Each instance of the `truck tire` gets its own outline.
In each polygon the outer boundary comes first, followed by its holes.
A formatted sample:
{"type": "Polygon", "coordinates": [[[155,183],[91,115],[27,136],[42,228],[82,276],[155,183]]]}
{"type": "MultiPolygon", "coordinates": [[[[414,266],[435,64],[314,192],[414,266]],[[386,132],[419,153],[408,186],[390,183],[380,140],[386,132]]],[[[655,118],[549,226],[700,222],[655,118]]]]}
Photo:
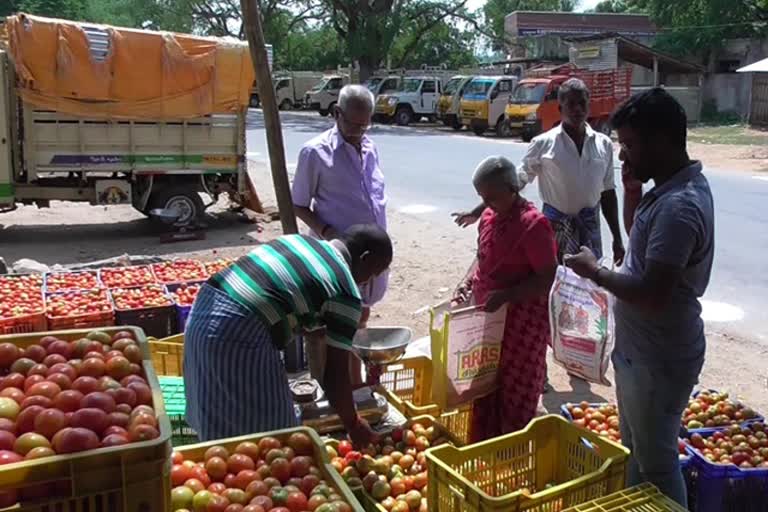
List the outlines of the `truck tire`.
{"type": "Polygon", "coordinates": [[[258,95],[253,93],[250,97],[249,103],[250,107],[255,108],[259,108],[260,106],[260,100],[258,95]]]}
{"type": "Polygon", "coordinates": [[[463,127],[463,125],[458,117],[459,116],[453,116],[451,122],[451,127],[456,131],[461,131],[463,127]]]}
{"type": "Polygon", "coordinates": [[[156,209],[175,209],[180,212],[180,217],[173,225],[177,227],[187,226],[195,223],[198,219],[202,217],[205,208],[202,200],[196,188],[188,185],[180,185],[176,186],[171,185],[161,187],[153,191],[149,199],[149,211],[156,209]]]}
{"type": "Polygon", "coordinates": [[[281,102],[279,106],[279,110],[291,110],[293,106],[291,100],[287,98],[281,102]]]}
{"type": "Polygon", "coordinates": [[[472,131],[478,136],[484,136],[486,129],[484,126],[472,126],[472,131]]]}
{"type": "Polygon", "coordinates": [[[328,110],[320,109],[318,111],[319,115],[323,117],[327,117],[329,113],[329,111],[328,110]]]}
{"type": "Polygon", "coordinates": [[[400,126],[408,126],[413,120],[413,114],[410,108],[406,107],[399,107],[395,114],[395,122],[400,126]]]}
{"type": "Polygon", "coordinates": [[[495,129],[497,137],[502,138],[508,138],[512,136],[512,131],[507,122],[503,114],[497,121],[495,129]]]}
{"type": "Polygon", "coordinates": [[[524,131],[521,134],[521,138],[523,142],[528,143],[533,139],[533,135],[530,132],[524,131]]]}

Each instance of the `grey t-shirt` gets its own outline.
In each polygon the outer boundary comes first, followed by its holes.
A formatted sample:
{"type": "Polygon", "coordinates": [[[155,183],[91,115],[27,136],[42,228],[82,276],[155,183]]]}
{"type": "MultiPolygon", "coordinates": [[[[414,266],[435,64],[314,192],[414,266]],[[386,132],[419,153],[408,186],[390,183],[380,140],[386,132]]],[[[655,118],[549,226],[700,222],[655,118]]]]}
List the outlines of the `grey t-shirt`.
{"type": "Polygon", "coordinates": [[[700,162],[694,162],[667,181],[646,193],[636,211],[622,274],[643,275],[648,259],[683,269],[683,277],[674,290],[665,310],[652,312],[616,299],[615,305],[616,349],[626,357],[653,366],[666,366],[682,363],[701,364],[705,350],[704,328],[699,299],[704,293],[709,282],[714,254],[714,211],[712,194],[700,162]]]}

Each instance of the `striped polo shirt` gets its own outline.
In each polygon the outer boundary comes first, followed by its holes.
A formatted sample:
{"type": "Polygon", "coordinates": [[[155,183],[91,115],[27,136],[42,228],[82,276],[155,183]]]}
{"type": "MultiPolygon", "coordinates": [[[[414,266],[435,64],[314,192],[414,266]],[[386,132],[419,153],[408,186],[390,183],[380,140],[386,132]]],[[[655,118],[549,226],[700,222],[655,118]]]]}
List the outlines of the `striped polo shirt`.
{"type": "Polygon", "coordinates": [[[227,293],[230,297],[256,314],[283,338],[275,341],[279,346],[284,346],[298,327],[307,328],[325,325],[328,344],[347,350],[351,345],[362,313],[362,302],[359,290],[344,258],[330,243],[301,235],[287,235],[259,246],[238,260],[228,268],[211,277],[210,284],[227,293]]]}

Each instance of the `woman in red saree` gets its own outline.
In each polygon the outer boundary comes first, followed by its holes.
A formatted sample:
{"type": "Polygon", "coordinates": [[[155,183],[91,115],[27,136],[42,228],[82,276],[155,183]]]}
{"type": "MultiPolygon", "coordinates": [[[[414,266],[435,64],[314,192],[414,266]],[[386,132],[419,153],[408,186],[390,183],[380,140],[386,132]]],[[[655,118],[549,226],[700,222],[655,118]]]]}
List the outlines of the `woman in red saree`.
{"type": "Polygon", "coordinates": [[[472,416],[472,443],[522,429],[535,415],[546,374],[546,350],[550,340],[550,329],[548,317],[548,295],[557,269],[557,249],[553,231],[545,216],[519,194],[523,185],[512,162],[503,157],[489,157],[479,164],[473,176],[473,185],[487,207],[480,218],[477,257],[465,280],[457,290],[455,300],[460,303],[470,299],[475,304],[483,305],[486,311],[495,311],[507,303],[507,314],[498,375],[498,386],[495,392],[475,401],[472,416]]]}

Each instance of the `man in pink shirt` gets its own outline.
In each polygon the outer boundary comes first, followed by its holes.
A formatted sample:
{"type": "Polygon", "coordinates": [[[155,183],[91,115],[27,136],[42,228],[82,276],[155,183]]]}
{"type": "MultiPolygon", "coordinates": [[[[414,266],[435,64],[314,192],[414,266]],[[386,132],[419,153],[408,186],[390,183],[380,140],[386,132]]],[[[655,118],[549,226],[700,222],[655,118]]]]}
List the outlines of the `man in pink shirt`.
{"type": "MultiPolygon", "coordinates": [[[[337,125],[305,143],[300,151],[292,188],[292,196],[296,214],[312,231],[313,236],[327,240],[337,238],[351,226],[359,224],[376,224],[386,231],[386,195],[378,150],[366,133],[370,126],[374,105],[374,96],[366,87],[359,85],[346,85],[340,92],[337,106],[334,113],[337,125]]],[[[360,287],[364,308],[360,324],[361,328],[366,326],[371,307],[382,299],[387,288],[388,276],[386,271],[360,287]]]]}

